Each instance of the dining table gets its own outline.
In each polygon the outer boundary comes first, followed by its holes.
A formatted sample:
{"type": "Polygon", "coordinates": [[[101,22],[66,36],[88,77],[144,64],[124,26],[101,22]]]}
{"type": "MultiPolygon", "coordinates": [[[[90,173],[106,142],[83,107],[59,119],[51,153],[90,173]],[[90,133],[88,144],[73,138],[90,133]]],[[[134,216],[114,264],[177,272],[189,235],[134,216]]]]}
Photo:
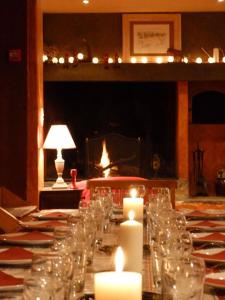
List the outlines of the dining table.
{"type": "MultiPolygon", "coordinates": [[[[32,262],[32,255],[35,253],[45,253],[51,250],[53,239],[53,231],[56,226],[65,226],[69,215],[72,214],[79,216],[79,211],[76,209],[49,209],[32,212],[22,220],[27,225],[22,232],[3,234],[0,235],[0,299],[23,299],[23,294],[24,282],[29,274],[32,262]]],[[[206,265],[206,276],[203,300],[225,300],[225,213],[220,210],[201,209],[200,211],[193,209],[182,207],[178,209],[186,216],[188,229],[192,234],[194,249],[192,254],[204,258],[206,265]],[[224,222],[219,227],[210,225],[219,222],[224,222]],[[201,226],[200,222],[206,223],[205,226],[201,226]],[[218,274],[224,277],[220,279],[218,274]],[[210,276],[208,274],[215,274],[210,276]]],[[[94,275],[99,272],[114,271],[114,263],[113,259],[118,242],[119,225],[123,219],[121,211],[117,209],[111,219],[110,225],[107,230],[103,235],[103,239],[101,245],[96,248],[92,264],[87,266],[84,290],[80,293],[77,293],[76,299],[94,299],[94,275]]],[[[159,300],[164,298],[154,285],[153,279],[152,260],[150,248],[148,242],[146,227],[145,225],[144,234],[142,272],[142,290],[143,299],[148,299],[159,300]]]]}

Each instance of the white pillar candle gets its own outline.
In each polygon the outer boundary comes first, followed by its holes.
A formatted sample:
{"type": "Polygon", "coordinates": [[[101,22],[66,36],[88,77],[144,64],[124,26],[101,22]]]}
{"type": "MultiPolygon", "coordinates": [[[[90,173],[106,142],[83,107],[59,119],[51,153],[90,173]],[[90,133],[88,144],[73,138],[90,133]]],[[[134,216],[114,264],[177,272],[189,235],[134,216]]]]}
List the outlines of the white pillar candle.
{"type": "Polygon", "coordinates": [[[124,219],[128,219],[129,217],[129,211],[134,211],[135,217],[134,215],[135,220],[139,220],[142,221],[143,219],[143,202],[144,204],[143,198],[138,198],[133,197],[129,198],[123,198],[123,215],[124,219]]]}
{"type": "Polygon", "coordinates": [[[124,269],[127,271],[132,271],[141,273],[142,272],[143,250],[143,224],[139,222],[132,219],[132,210],[129,215],[130,219],[120,224],[119,237],[119,244],[122,248],[124,252],[125,258],[125,264],[124,269]]]}
{"type": "Polygon", "coordinates": [[[124,272],[122,271],[121,252],[123,256],[121,248],[119,246],[116,256],[116,272],[108,272],[96,273],[94,278],[94,282],[95,298],[97,300],[138,300],[142,300],[142,278],[141,274],[133,272],[124,272]],[[121,266],[118,266],[119,263],[121,266]]]}

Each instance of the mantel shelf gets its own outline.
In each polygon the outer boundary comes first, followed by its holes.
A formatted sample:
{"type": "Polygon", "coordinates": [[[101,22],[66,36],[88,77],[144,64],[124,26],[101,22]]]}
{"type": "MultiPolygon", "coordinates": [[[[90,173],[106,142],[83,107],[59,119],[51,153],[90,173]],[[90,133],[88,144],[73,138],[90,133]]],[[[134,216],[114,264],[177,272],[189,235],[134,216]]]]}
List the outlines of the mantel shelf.
{"type": "Polygon", "coordinates": [[[44,64],[44,80],[47,81],[225,81],[225,63],[211,64],[200,64],[192,63],[186,64],[182,63],[152,64],[122,64],[116,65],[112,64],[107,67],[103,64],[81,63],[75,67],[71,66],[66,67],[62,65],[44,64]]]}

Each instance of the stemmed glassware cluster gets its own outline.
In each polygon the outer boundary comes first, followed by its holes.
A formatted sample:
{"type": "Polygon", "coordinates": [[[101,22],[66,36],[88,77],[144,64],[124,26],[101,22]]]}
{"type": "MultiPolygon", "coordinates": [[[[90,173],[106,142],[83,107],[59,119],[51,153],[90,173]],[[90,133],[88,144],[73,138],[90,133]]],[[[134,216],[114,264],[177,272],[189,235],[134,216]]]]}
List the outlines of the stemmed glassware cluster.
{"type": "Polygon", "coordinates": [[[66,299],[68,300],[77,299],[77,295],[83,291],[85,282],[86,267],[92,264],[94,253],[101,245],[103,233],[109,229],[110,219],[112,212],[112,193],[110,187],[96,187],[89,203],[80,200],[79,209],[79,214],[73,214],[68,217],[66,226],[60,226],[55,228],[53,235],[54,237],[51,251],[46,251],[33,256],[32,267],[28,276],[25,281],[25,286],[23,296],[24,300],[32,299],[37,300],[61,300],[66,299]]]}
{"type": "Polygon", "coordinates": [[[201,267],[201,276],[202,284],[204,275],[204,261],[200,259],[191,256],[192,250],[192,239],[190,233],[186,229],[186,219],[183,214],[173,209],[171,203],[169,188],[152,188],[150,192],[148,202],[146,203],[147,225],[147,237],[151,252],[152,262],[153,280],[156,291],[161,293],[163,289],[163,299],[177,299],[181,300],[194,299],[200,299],[198,292],[193,296],[194,292],[192,291],[199,289],[199,281],[194,279],[194,272],[191,273],[191,264],[201,267]],[[181,284],[187,285],[185,289],[189,291],[186,296],[182,296],[181,291],[182,290],[180,281],[178,285],[178,278],[183,280],[181,284]],[[168,270],[169,266],[174,266],[175,264],[170,261],[176,261],[177,269],[170,272],[168,270]],[[187,273],[192,277],[191,282],[183,275],[187,273]],[[180,272],[177,272],[182,269],[184,273],[180,272]],[[199,263],[197,265],[196,259],[199,263]],[[191,286],[188,286],[190,282],[191,286]]]}
{"type": "MultiPolygon", "coordinates": [[[[108,232],[110,228],[110,219],[113,213],[113,195],[110,187],[97,187],[92,191],[90,202],[80,201],[79,208],[79,214],[75,213],[70,215],[65,226],[55,227],[53,234],[54,239],[50,251],[43,251],[34,255],[31,269],[29,275],[25,280],[25,284],[23,296],[23,300],[74,300],[82,294],[84,288],[86,271],[93,261],[95,250],[100,252],[104,232],[108,232]]],[[[204,261],[197,257],[192,257],[192,241],[190,233],[186,229],[186,220],[184,215],[173,209],[171,205],[170,192],[168,188],[152,188],[148,193],[148,200],[145,205],[146,209],[147,223],[147,239],[151,251],[152,271],[153,282],[155,287],[155,291],[162,294],[163,300],[200,300],[202,294],[204,278],[204,261]]],[[[136,197],[145,197],[145,187],[136,185],[133,187],[137,192],[136,197]]]]}

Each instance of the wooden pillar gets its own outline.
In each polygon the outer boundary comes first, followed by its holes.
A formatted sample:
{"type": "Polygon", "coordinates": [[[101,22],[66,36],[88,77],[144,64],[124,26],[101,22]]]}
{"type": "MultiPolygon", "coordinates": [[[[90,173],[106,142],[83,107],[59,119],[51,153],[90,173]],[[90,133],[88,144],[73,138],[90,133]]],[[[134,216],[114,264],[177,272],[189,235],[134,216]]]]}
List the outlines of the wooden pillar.
{"type": "Polygon", "coordinates": [[[178,184],[177,197],[186,197],[189,195],[188,176],[189,172],[188,143],[188,81],[178,81],[177,84],[177,139],[176,143],[177,157],[177,166],[178,184]]]}
{"type": "Polygon", "coordinates": [[[39,113],[43,100],[42,50],[42,14],[40,6],[40,0],[8,0],[4,4],[0,13],[0,29],[1,51],[0,56],[1,60],[0,77],[1,86],[0,93],[0,134],[1,138],[0,155],[0,188],[1,186],[0,200],[2,206],[21,206],[33,204],[37,205],[39,200],[38,189],[39,182],[38,161],[38,132],[40,137],[42,136],[40,128],[41,121],[39,113]]]}
{"type": "Polygon", "coordinates": [[[27,200],[32,203],[38,205],[39,197],[39,191],[43,186],[43,157],[42,153],[43,133],[43,66],[42,58],[43,54],[43,33],[41,4],[39,0],[28,1],[27,0],[28,12],[28,38],[27,42],[28,52],[28,72],[27,81],[28,91],[27,100],[28,98],[27,107],[28,140],[27,159],[27,200]]]}

